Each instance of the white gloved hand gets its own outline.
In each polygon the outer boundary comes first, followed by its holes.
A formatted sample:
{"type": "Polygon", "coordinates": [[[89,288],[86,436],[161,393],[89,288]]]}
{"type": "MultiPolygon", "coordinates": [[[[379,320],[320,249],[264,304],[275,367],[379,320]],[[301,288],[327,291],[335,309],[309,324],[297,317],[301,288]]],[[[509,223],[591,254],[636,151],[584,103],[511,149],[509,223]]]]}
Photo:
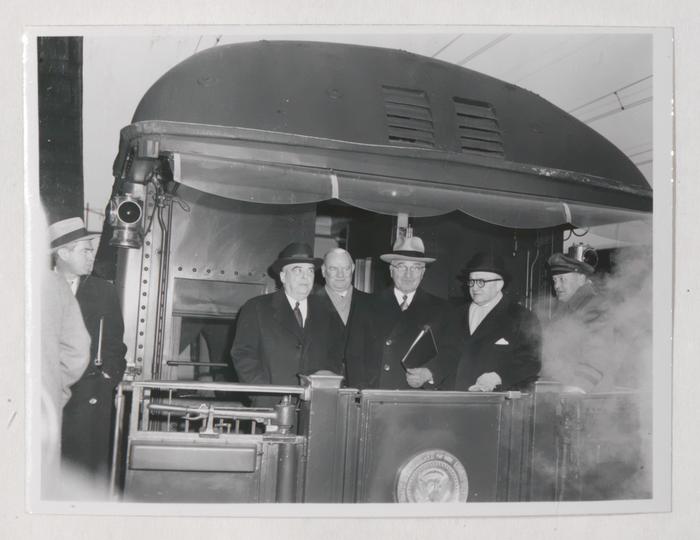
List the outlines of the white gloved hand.
{"type": "Polygon", "coordinates": [[[489,392],[494,390],[498,386],[502,383],[500,376],[495,372],[490,372],[482,374],[478,377],[475,384],[469,387],[468,391],[476,391],[489,392]]]}

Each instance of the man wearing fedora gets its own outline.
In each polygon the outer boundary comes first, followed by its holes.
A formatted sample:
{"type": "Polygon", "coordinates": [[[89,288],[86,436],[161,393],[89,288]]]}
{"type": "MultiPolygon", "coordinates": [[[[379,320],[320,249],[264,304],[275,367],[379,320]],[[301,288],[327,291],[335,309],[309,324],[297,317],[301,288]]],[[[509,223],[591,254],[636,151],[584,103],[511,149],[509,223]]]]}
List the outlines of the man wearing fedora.
{"type": "Polygon", "coordinates": [[[608,353],[615,342],[607,318],[607,308],[604,298],[598,294],[590,278],[595,270],[590,264],[571,255],[556,252],[547,260],[557,301],[550,320],[545,329],[544,367],[543,374],[564,384],[564,391],[580,393],[607,390],[613,388],[617,367],[616,355],[608,353]]]}
{"type": "Polygon", "coordinates": [[[510,278],[502,259],[497,255],[481,252],[474,255],[467,265],[469,294],[472,300],[467,307],[460,307],[451,314],[445,326],[445,332],[457,353],[446,347],[443,354],[454,354],[453,369],[444,387],[451,389],[466,391],[493,391],[519,389],[536,380],[541,366],[541,332],[538,320],[532,313],[504,295],[502,291],[510,278]]]}
{"type": "Polygon", "coordinates": [[[333,248],[325,255],[321,269],[326,286],[317,288],[313,294],[322,300],[331,318],[335,318],[344,331],[343,338],[344,362],[346,385],[355,388],[364,388],[366,384],[365,359],[371,357],[374,313],[373,300],[370,294],[357,290],[353,287],[352,280],[355,266],[350,254],[342,248],[333,248]]]}
{"type": "Polygon", "coordinates": [[[63,278],[46,267],[42,273],[41,301],[41,400],[42,496],[49,499],[61,494],[61,436],[63,409],[71,394],[70,387],[81,377],[89,361],[90,338],[84,324],[78,303],[63,278]]]}
{"type": "Polygon", "coordinates": [[[114,410],[114,389],[121,380],[126,366],[124,357],[126,349],[123,339],[124,326],[117,291],[113,284],[105,280],[91,275],[94,262],[93,239],[100,235],[88,233],[81,218],[75,217],[54,223],[49,228],[55,272],[64,278],[78,301],[84,322],[91,339],[89,364],[82,376],[71,388],[72,396],[63,410],[62,453],[64,461],[89,473],[93,479],[106,485],[110,461],[112,425],[114,410]]]}
{"type": "Polygon", "coordinates": [[[375,295],[375,309],[373,343],[373,355],[365,357],[365,387],[386,389],[437,388],[446,372],[434,357],[422,366],[405,369],[400,362],[418,335],[428,325],[436,336],[448,303],[420,288],[427,264],[434,262],[435,258],[426,256],[423,242],[418,236],[397,239],[391,253],[381,255],[379,259],[388,263],[393,286],[375,295]]]}
{"type": "MultiPolygon", "coordinates": [[[[246,302],[239,312],[231,355],[234,367],[241,382],[250,384],[299,385],[298,374],[308,375],[318,371],[325,370],[340,374],[342,370],[342,326],[336,318],[331,318],[320,298],[310,294],[313,289],[315,270],[321,266],[321,259],[314,258],[310,245],[304,243],[293,243],[285,247],[271,267],[273,272],[278,274],[283,288],[275,292],[253,298],[246,302]]],[[[256,405],[274,405],[271,400],[257,399],[256,405]]]]}

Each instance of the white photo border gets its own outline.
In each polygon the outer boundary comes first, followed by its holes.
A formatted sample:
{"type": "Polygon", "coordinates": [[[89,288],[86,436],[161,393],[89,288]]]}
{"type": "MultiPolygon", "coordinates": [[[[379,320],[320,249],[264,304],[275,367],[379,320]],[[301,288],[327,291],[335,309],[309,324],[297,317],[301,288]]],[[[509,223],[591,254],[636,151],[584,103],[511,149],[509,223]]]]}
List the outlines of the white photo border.
{"type": "MultiPolygon", "coordinates": [[[[245,26],[104,27],[28,27],[24,34],[25,186],[26,276],[26,383],[27,505],[30,512],[66,514],[115,514],[181,516],[330,517],[399,517],[559,515],[666,512],[671,510],[671,444],[672,360],[673,236],[674,197],[673,34],[669,28],[567,27],[515,27],[476,27],[443,25],[437,26],[349,26],[335,25],[309,26],[245,26]],[[37,84],[36,37],[51,35],[128,35],[132,32],[156,35],[246,33],[251,35],[317,32],[359,33],[366,32],[395,33],[402,32],[497,32],[505,29],[511,32],[535,33],[551,32],[650,33],[653,37],[653,173],[654,183],[653,242],[653,308],[654,312],[653,381],[653,496],[650,500],[620,501],[440,504],[312,504],[181,504],[56,502],[39,499],[39,483],[38,404],[39,397],[34,384],[39,376],[38,363],[40,349],[36,332],[40,317],[38,290],[32,285],[40,282],[40,258],[34,248],[41,244],[41,231],[37,224],[39,205],[37,84]]],[[[115,154],[117,137],[115,132],[113,141],[115,154]]]]}

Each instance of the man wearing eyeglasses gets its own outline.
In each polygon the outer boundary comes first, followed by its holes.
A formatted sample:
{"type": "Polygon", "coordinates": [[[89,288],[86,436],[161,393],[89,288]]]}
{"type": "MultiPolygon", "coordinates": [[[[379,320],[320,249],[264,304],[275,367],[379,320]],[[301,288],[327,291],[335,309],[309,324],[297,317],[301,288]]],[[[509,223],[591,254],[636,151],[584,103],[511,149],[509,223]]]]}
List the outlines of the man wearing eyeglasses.
{"type": "Polygon", "coordinates": [[[383,291],[376,296],[375,322],[373,339],[374,343],[372,365],[368,367],[368,387],[387,389],[436,388],[442,379],[444,371],[434,357],[422,366],[407,369],[402,366],[401,360],[421,331],[428,325],[434,331],[438,328],[448,305],[446,301],[438,298],[419,287],[426,270],[426,265],[435,261],[434,257],[426,257],[423,242],[419,237],[400,238],[394,246],[392,253],[381,255],[381,260],[390,264],[389,270],[394,286],[383,291]]]}
{"type": "Polygon", "coordinates": [[[455,365],[446,388],[465,391],[480,392],[519,389],[536,380],[541,366],[541,329],[537,318],[530,312],[505,296],[502,291],[510,277],[500,256],[486,253],[477,253],[467,264],[469,294],[472,300],[466,308],[461,307],[453,312],[445,326],[445,333],[450,336],[449,342],[459,346],[455,365]]]}
{"type": "MultiPolygon", "coordinates": [[[[327,311],[318,297],[310,294],[313,288],[315,271],[321,264],[321,260],[314,257],[310,245],[303,243],[292,243],[285,248],[271,267],[272,271],[278,274],[283,288],[275,292],[253,298],[244,304],[238,315],[235,337],[231,353],[233,364],[240,382],[251,384],[299,385],[298,374],[308,375],[320,371],[328,371],[338,374],[342,372],[342,327],[333,319],[327,316],[327,311]]],[[[255,405],[274,405],[276,399],[257,399],[255,405]]]]}

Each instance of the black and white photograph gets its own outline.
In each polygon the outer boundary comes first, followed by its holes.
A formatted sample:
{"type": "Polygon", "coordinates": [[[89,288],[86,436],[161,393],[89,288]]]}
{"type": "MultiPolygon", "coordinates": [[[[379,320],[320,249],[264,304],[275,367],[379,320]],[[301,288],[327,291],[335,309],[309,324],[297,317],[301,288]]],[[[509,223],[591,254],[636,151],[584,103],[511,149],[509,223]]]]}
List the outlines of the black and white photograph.
{"type": "Polygon", "coordinates": [[[670,167],[672,33],[669,29],[476,27],[338,28],[291,28],[40,28],[26,33],[27,219],[30,224],[30,300],[28,492],[32,508],[53,511],[247,514],[302,503],[301,515],[334,505],[333,512],[357,515],[469,515],[661,511],[670,506],[670,305],[669,285],[672,203],[669,186],[656,176],[670,167]]]}

